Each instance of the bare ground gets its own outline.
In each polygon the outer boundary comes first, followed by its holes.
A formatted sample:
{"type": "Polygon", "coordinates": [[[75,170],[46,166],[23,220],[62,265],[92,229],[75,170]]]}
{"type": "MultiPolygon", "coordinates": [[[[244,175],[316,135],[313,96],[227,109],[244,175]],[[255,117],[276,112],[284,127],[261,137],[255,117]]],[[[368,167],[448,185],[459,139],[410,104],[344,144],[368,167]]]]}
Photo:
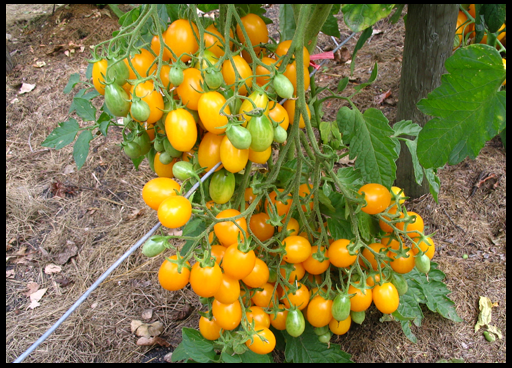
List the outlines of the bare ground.
{"type": "MultiPolygon", "coordinates": [[[[8,4],[7,11],[8,48],[17,63],[16,69],[6,77],[6,362],[12,362],[56,322],[99,276],[158,221],[155,212],[147,210],[140,194],[142,185],[154,176],[145,162],[137,172],[129,159],[120,152],[121,133],[112,128],[107,138],[94,140],[86,163],[80,171],[76,171],[70,146],[56,152],[40,145],[57,124],[65,120],[73,97],[62,92],[71,74],[79,73],[84,81],[90,46],[107,39],[118,26],[115,17],[90,5],[58,6],[53,16],[51,7],[8,4]],[[29,308],[31,301],[27,294],[30,287],[46,291],[35,308],[29,308]],[[30,93],[19,94],[22,83],[36,84],[30,93]],[[50,264],[60,265],[61,271],[52,273],[46,268],[50,264]]],[[[478,157],[439,171],[442,185],[437,204],[429,195],[410,202],[407,207],[423,215],[429,232],[436,231],[437,254],[434,259],[447,277],[446,281],[462,323],[454,323],[426,310],[422,327],[412,327],[419,343],[411,343],[395,322],[379,322],[380,313],[372,307],[363,325],[356,325],[345,335],[333,340],[357,362],[435,362],[441,359],[461,358],[466,362],[506,362],[506,152],[496,137],[484,147],[478,157]],[[488,343],[480,332],[474,333],[480,296],[488,296],[495,305],[491,322],[503,331],[503,339],[488,343]],[[484,173],[496,175],[473,192],[474,185],[484,173]]],[[[133,362],[158,361],[180,343],[182,326],[197,328],[199,302],[191,290],[164,292],[155,277],[162,259],[149,259],[136,252],[113,272],[71,316],[24,361],[29,362],[133,362]],[[152,311],[146,322],[161,321],[164,327],[161,337],[169,343],[169,347],[138,346],[130,328],[131,320],[141,320],[145,310],[152,311]]],[[[362,111],[370,107],[379,107],[390,121],[394,121],[398,93],[404,31],[403,20],[392,26],[382,20],[375,28],[381,30],[358,54],[356,68],[348,88],[367,79],[375,61],[379,63],[379,75],[376,81],[353,100],[362,111]],[[375,104],[375,97],[390,89],[391,95],[382,105],[375,104]]],[[[320,84],[335,88],[339,79],[350,75],[350,65],[331,61],[317,78],[320,84]]],[[[335,102],[326,107],[326,119],[333,119],[340,105],[335,102]]],[[[334,45],[328,37],[322,37],[318,44],[323,48],[334,45]]],[[[356,41],[351,39],[346,47],[351,51],[356,41]]],[[[342,28],[342,39],[351,33],[342,28]]]]}

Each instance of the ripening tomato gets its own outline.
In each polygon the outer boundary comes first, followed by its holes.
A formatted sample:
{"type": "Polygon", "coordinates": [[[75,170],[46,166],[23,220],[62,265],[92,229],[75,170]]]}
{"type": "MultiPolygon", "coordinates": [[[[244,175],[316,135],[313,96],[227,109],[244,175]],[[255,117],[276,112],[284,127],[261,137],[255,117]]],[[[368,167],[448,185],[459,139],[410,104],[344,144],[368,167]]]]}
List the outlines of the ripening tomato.
{"type": "Polygon", "coordinates": [[[266,284],[269,278],[269,269],[266,263],[260,258],[256,258],[254,266],[250,274],[243,278],[242,281],[248,286],[252,288],[257,288],[261,287],[266,284]]]}
{"type": "MultiPolygon", "coordinates": [[[[165,289],[170,291],[174,291],[179,290],[183,288],[188,284],[190,277],[190,265],[187,260],[186,264],[189,268],[183,266],[180,273],[178,272],[178,268],[177,264],[170,262],[166,259],[165,259],[160,268],[158,272],[158,279],[161,286],[165,289]]],[[[177,256],[175,255],[168,258],[172,260],[177,260],[177,256]]]]}
{"type": "Polygon", "coordinates": [[[163,97],[155,88],[153,82],[149,80],[143,83],[139,83],[136,87],[132,85],[131,91],[131,95],[139,97],[149,105],[150,109],[150,115],[147,120],[147,123],[150,124],[156,123],[163,115],[164,105],[163,97]]]}
{"type": "Polygon", "coordinates": [[[240,295],[240,284],[238,280],[225,273],[222,276],[222,280],[219,288],[214,295],[213,295],[215,299],[224,304],[231,304],[238,300],[238,298],[240,295]]]}
{"type": "Polygon", "coordinates": [[[332,307],[333,301],[325,298],[320,295],[317,295],[309,302],[307,312],[307,319],[310,324],[315,327],[322,327],[328,325],[331,320],[333,319],[332,314],[332,307]]]}
{"type": "Polygon", "coordinates": [[[301,263],[307,259],[308,259],[311,253],[311,245],[308,239],[300,236],[290,236],[285,238],[282,242],[285,247],[286,254],[283,258],[286,262],[291,263],[301,263]]]}
{"type": "Polygon", "coordinates": [[[238,55],[234,55],[232,58],[235,66],[232,65],[231,60],[225,60],[222,67],[222,73],[227,86],[231,86],[231,90],[235,90],[235,83],[237,83],[239,88],[238,93],[242,95],[247,95],[248,90],[252,87],[253,80],[252,71],[249,65],[242,57],[238,55]],[[237,81],[234,69],[235,67],[241,79],[237,81]]]}
{"type": "Polygon", "coordinates": [[[166,88],[168,92],[173,86],[169,78],[169,74],[171,69],[170,65],[166,64],[165,64],[161,66],[160,77],[160,79],[165,88],[166,88]]]}
{"type": "Polygon", "coordinates": [[[407,224],[404,225],[404,231],[406,231],[408,235],[412,238],[420,237],[420,232],[422,233],[424,230],[424,222],[421,216],[415,212],[409,211],[408,212],[408,216],[415,216],[414,222],[407,224]]]}
{"type": "Polygon", "coordinates": [[[173,167],[177,160],[176,158],[172,159],[172,161],[168,164],[164,164],[160,161],[160,157],[161,153],[160,152],[156,152],[153,165],[155,173],[160,177],[164,177],[171,178],[171,180],[174,176],[172,171],[173,167]]]}
{"type": "Polygon", "coordinates": [[[252,271],[254,267],[256,259],[256,256],[253,250],[244,253],[238,249],[238,242],[236,242],[229,246],[228,246],[224,255],[222,267],[225,273],[234,278],[240,280],[248,276],[252,271]]]}
{"type": "Polygon", "coordinates": [[[178,228],[185,225],[190,218],[192,213],[192,209],[191,202],[186,198],[182,196],[176,195],[164,199],[158,208],[157,212],[158,218],[162,225],[166,227],[171,229],[178,228]]]}
{"type": "Polygon", "coordinates": [[[368,214],[374,215],[383,211],[391,204],[391,194],[389,190],[381,184],[374,183],[364,185],[359,189],[358,193],[364,196],[364,198],[366,201],[366,205],[361,208],[362,211],[368,214]]]}
{"type": "Polygon", "coordinates": [[[373,301],[378,310],[385,314],[390,314],[397,310],[399,305],[399,295],[397,290],[395,286],[390,282],[386,282],[381,285],[375,285],[372,292],[373,297],[373,301]]]}
{"type": "Polygon", "coordinates": [[[276,340],[275,336],[272,331],[265,327],[258,326],[254,329],[259,332],[257,332],[252,336],[253,340],[252,343],[250,339],[245,342],[246,346],[253,352],[257,354],[268,354],[274,350],[276,344],[276,340]]]}
{"type": "MultiPolygon", "coordinates": [[[[238,243],[238,236],[240,236],[240,240],[243,241],[244,237],[242,232],[233,222],[229,221],[222,221],[224,222],[219,222],[214,225],[214,232],[220,243],[226,247],[228,247],[233,244],[238,243]]],[[[237,216],[241,214],[240,212],[234,209],[227,209],[217,214],[216,218],[220,219],[237,216]]],[[[247,223],[245,218],[242,217],[234,221],[247,233],[247,223]]]]}
{"type": "MultiPolygon", "coordinates": [[[[281,57],[285,55],[288,51],[290,46],[291,46],[292,40],[284,40],[286,41],[281,41],[278,45],[276,50],[275,53],[277,57],[281,57]]],[[[305,67],[309,66],[310,60],[310,56],[309,52],[305,46],[303,48],[303,58],[305,67]]]]}
{"type": "Polygon", "coordinates": [[[190,275],[190,283],[193,290],[199,296],[208,298],[214,296],[219,289],[221,285],[222,281],[222,273],[221,269],[217,263],[210,267],[206,266],[201,268],[200,262],[196,262],[192,267],[190,275]]]}
{"type": "Polygon", "coordinates": [[[296,283],[298,288],[294,293],[288,292],[289,288],[285,286],[283,289],[283,296],[280,298],[288,309],[292,306],[296,306],[300,310],[304,310],[308,306],[311,293],[310,292],[306,285],[299,282],[296,283]],[[285,296],[287,292],[287,296],[285,296]]]}
{"type": "Polygon", "coordinates": [[[272,153],[272,146],[270,145],[267,149],[261,152],[256,152],[249,148],[249,154],[248,159],[254,163],[263,164],[267,163],[268,159],[271,157],[272,153]]]}
{"type": "MultiPolygon", "coordinates": [[[[213,23],[204,30],[209,31],[204,33],[203,37],[205,46],[205,50],[206,49],[210,51],[218,58],[222,57],[225,53],[224,47],[225,43],[225,39],[217,29],[213,23]],[[214,33],[213,35],[209,33],[208,32],[214,33]]],[[[230,30],[230,34],[233,35],[231,28],[230,30]]],[[[232,44],[231,40],[229,44],[232,44]]]]}
{"type": "Polygon", "coordinates": [[[404,274],[409,272],[413,269],[415,265],[414,254],[412,250],[408,249],[406,253],[407,257],[397,257],[397,254],[391,251],[388,252],[387,256],[394,260],[389,263],[394,271],[400,274],[404,274]]]}
{"type": "MultiPolygon", "coordinates": [[[[364,247],[363,251],[362,252],[362,256],[368,260],[374,270],[378,270],[378,264],[374,254],[369,248],[371,248],[374,252],[378,253],[382,250],[387,250],[387,249],[383,244],[379,243],[372,243],[368,245],[368,247],[364,247]]],[[[380,265],[382,269],[385,265],[385,261],[380,264],[380,265]]],[[[364,264],[361,258],[358,262],[363,266],[364,264]]]]}
{"type": "Polygon", "coordinates": [[[107,75],[107,71],[108,61],[105,59],[101,59],[93,64],[92,73],[92,77],[94,86],[97,92],[104,96],[105,93],[105,78],[103,78],[107,75]]]}
{"type": "MultiPolygon", "coordinates": [[[[313,254],[317,253],[318,246],[314,245],[316,246],[312,246],[311,253],[309,257],[302,263],[305,269],[309,274],[316,275],[320,275],[326,271],[330,264],[329,258],[323,261],[324,262],[320,262],[313,258],[313,254]]],[[[324,255],[328,258],[329,252],[325,247],[321,247],[321,250],[324,251],[324,255]]]]}
{"type": "Polygon", "coordinates": [[[276,101],[271,101],[270,104],[271,107],[269,111],[269,118],[278,123],[283,129],[287,130],[290,122],[288,113],[286,109],[281,104],[274,102],[276,101]]]}
{"type": "MultiPolygon", "coordinates": [[[[305,198],[309,197],[311,190],[313,187],[312,185],[308,183],[304,183],[299,186],[299,196],[303,198],[305,198]]],[[[309,200],[309,206],[312,211],[313,209],[314,204],[313,202],[314,194],[309,200]]],[[[302,209],[305,213],[307,211],[305,205],[301,205],[302,209]]]]}
{"type": "MultiPolygon", "coordinates": [[[[282,216],[289,213],[288,212],[292,204],[292,195],[289,193],[287,197],[290,199],[287,199],[283,202],[276,200],[277,193],[273,190],[269,195],[272,204],[276,207],[278,215],[282,216]]],[[[270,211],[273,211],[272,206],[269,205],[268,200],[266,200],[265,203],[265,210],[270,216],[270,211]]],[[[282,189],[278,188],[277,190],[283,193],[284,189],[282,189]]]]}
{"type": "MultiPolygon", "coordinates": [[[[158,35],[154,35],[151,41],[151,50],[158,56],[160,52],[161,44],[160,39],[158,35]]],[[[171,53],[164,45],[163,50],[162,60],[165,61],[169,61],[171,58],[171,53]]],[[[162,40],[165,45],[165,32],[163,32],[162,35],[162,40]]]]}
{"type": "Polygon", "coordinates": [[[289,275],[288,280],[289,283],[294,283],[296,279],[297,280],[301,280],[304,276],[306,271],[303,264],[302,263],[298,263],[292,264],[293,263],[288,263],[283,260],[280,265],[280,272],[283,278],[286,278],[286,272],[285,268],[281,267],[281,266],[286,265],[291,265],[292,269],[292,270],[289,275]]]}
{"type": "Polygon", "coordinates": [[[225,330],[229,331],[235,329],[240,324],[242,316],[242,309],[239,301],[237,300],[230,304],[224,304],[214,298],[212,305],[212,312],[216,322],[219,326],[225,330]]]}
{"type": "MultiPolygon", "coordinates": [[[[191,59],[191,57],[199,48],[197,41],[199,37],[198,29],[194,22],[183,19],[179,19],[171,23],[165,32],[164,40],[166,44],[181,61],[186,62],[191,59]]],[[[174,62],[177,59],[171,54],[171,58],[174,62]]]]}
{"type": "Polygon", "coordinates": [[[337,321],[337,320],[333,318],[329,323],[329,328],[332,333],[338,335],[342,335],[346,333],[350,329],[351,323],[351,317],[349,314],[348,316],[345,320],[341,321],[337,321]]]}
{"type": "Polygon", "coordinates": [[[247,164],[249,157],[249,149],[239,149],[233,146],[227,135],[223,137],[220,146],[220,158],[223,165],[225,169],[233,173],[236,173],[244,169],[247,164]]]}
{"type": "Polygon", "coordinates": [[[264,212],[260,212],[262,213],[253,214],[249,222],[249,226],[251,230],[258,239],[263,242],[271,238],[274,234],[275,228],[271,224],[267,222],[271,219],[268,214],[264,212]]]}
{"type": "Polygon", "coordinates": [[[256,108],[262,109],[264,114],[268,116],[269,110],[268,111],[269,105],[269,100],[267,94],[263,92],[259,91],[254,91],[249,95],[247,99],[244,99],[241,105],[239,110],[239,114],[242,114],[243,127],[246,127],[250,120],[251,120],[251,116],[247,115],[246,112],[252,111],[256,108]]]}
{"type": "MultiPolygon", "coordinates": [[[[270,71],[266,68],[260,65],[259,64],[256,68],[256,83],[260,86],[262,86],[266,84],[271,80],[270,78],[272,67],[270,71]]],[[[271,66],[275,64],[276,60],[272,58],[264,56],[265,57],[262,57],[260,61],[267,65],[271,66]]]]}
{"type": "Polygon", "coordinates": [[[274,295],[274,285],[267,282],[261,287],[262,291],[256,291],[251,299],[254,305],[264,308],[272,308],[276,299],[276,295],[274,295]]]}
{"type": "MultiPolygon", "coordinates": [[[[204,135],[198,148],[198,161],[200,166],[205,168],[206,172],[210,171],[217,163],[221,161],[220,156],[220,146],[224,136],[216,135],[210,132],[209,132],[204,135]]],[[[215,170],[218,171],[222,168],[222,165],[215,170]]]]}
{"type": "MultiPolygon", "coordinates": [[[[294,94],[297,95],[297,66],[296,61],[294,61],[286,66],[286,68],[283,74],[290,81],[293,86],[294,90],[294,94]]],[[[308,90],[308,89],[310,85],[310,77],[308,69],[308,67],[305,63],[303,70],[304,86],[304,90],[308,90]]]]}
{"type": "Polygon", "coordinates": [[[192,114],[183,108],[179,108],[168,113],[165,122],[165,128],[166,134],[172,146],[180,152],[192,150],[196,142],[198,133],[196,123],[192,114]]]}
{"type": "MultiPolygon", "coordinates": [[[[296,103],[295,100],[289,99],[290,100],[286,100],[283,104],[283,106],[288,114],[290,124],[293,125],[294,121],[295,113],[295,107],[296,103]]],[[[300,129],[305,128],[305,122],[302,115],[301,114],[299,121],[299,127],[300,129]]],[[[308,105],[306,105],[306,107],[308,114],[310,120],[311,118],[311,113],[308,105]]]]}
{"type": "Polygon", "coordinates": [[[186,107],[192,110],[198,110],[198,103],[203,91],[201,84],[203,83],[203,79],[199,70],[195,68],[188,68],[183,71],[184,78],[182,83],[178,86],[177,91],[178,95],[186,107]]]}
{"type": "MultiPolygon", "coordinates": [[[[215,262],[220,265],[220,263],[222,260],[226,249],[224,246],[220,245],[211,245],[211,254],[212,258],[215,258],[215,262]]],[[[213,232],[211,232],[212,236],[208,239],[210,243],[211,244],[213,240],[213,232]]]]}
{"type": "Polygon", "coordinates": [[[351,311],[357,312],[366,311],[372,303],[372,290],[370,289],[362,290],[350,284],[347,293],[350,294],[357,294],[352,296],[350,300],[351,306],[351,311]]]}
{"type": "Polygon", "coordinates": [[[199,116],[205,128],[213,134],[218,135],[224,133],[226,129],[225,125],[229,122],[227,116],[221,114],[230,114],[230,108],[227,104],[222,110],[222,107],[226,104],[226,100],[223,95],[215,91],[210,91],[202,94],[198,101],[198,108],[197,108],[199,116]]]}
{"type": "Polygon", "coordinates": [[[137,79],[137,74],[133,71],[136,70],[140,77],[144,78],[152,74],[156,71],[157,67],[156,63],[154,63],[155,57],[151,52],[145,49],[141,49],[139,53],[135,54],[130,60],[133,67],[133,69],[127,59],[123,59],[128,68],[129,72],[129,79],[137,79]]]}
{"type": "Polygon", "coordinates": [[[214,318],[210,320],[207,318],[203,316],[202,315],[199,321],[199,330],[202,336],[206,339],[211,341],[216,340],[220,337],[220,332],[221,328],[216,322],[214,318]]]}
{"type": "Polygon", "coordinates": [[[275,315],[272,313],[268,316],[270,316],[270,322],[273,327],[278,330],[282,331],[286,329],[286,321],[288,313],[288,310],[284,309],[286,307],[282,304],[279,304],[278,309],[280,309],[275,315]]]}
{"type": "MultiPolygon", "coordinates": [[[[250,13],[241,18],[242,25],[243,25],[256,55],[259,55],[261,51],[261,47],[254,47],[259,44],[264,44],[268,42],[268,30],[265,23],[262,18],[255,14],[250,13]]],[[[236,29],[236,33],[238,37],[242,44],[247,45],[241,26],[237,24],[236,29]]],[[[253,60],[249,60],[250,63],[253,60]]]]}
{"type": "Polygon", "coordinates": [[[346,239],[338,239],[333,242],[329,247],[328,252],[329,250],[329,259],[332,264],[337,267],[349,267],[355,262],[357,258],[357,254],[353,255],[349,254],[347,247],[350,243],[350,241],[346,239]]]}
{"type": "Polygon", "coordinates": [[[268,328],[270,327],[270,317],[261,307],[257,306],[252,306],[247,309],[246,310],[246,317],[249,324],[251,324],[253,320],[255,324],[255,328],[257,326],[268,328]]]}
{"type": "Polygon", "coordinates": [[[413,238],[413,240],[416,245],[413,245],[412,250],[414,254],[415,255],[419,253],[418,247],[420,248],[422,252],[426,252],[425,253],[430,260],[432,259],[435,253],[435,246],[434,242],[432,238],[428,238],[424,241],[420,241],[420,238],[413,238]]]}
{"type": "Polygon", "coordinates": [[[181,186],[177,182],[170,178],[158,177],[160,178],[155,178],[147,182],[144,186],[142,190],[142,196],[145,203],[152,209],[157,210],[162,202],[162,201],[171,196],[175,195],[180,192],[181,186]]]}

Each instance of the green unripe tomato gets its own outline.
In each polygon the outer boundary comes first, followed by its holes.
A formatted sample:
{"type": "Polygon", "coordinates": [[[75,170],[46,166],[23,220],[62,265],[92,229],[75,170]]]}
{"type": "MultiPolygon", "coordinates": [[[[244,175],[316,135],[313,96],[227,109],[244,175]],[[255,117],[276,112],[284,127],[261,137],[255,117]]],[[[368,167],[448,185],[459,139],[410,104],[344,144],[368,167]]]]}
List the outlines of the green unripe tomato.
{"type": "Polygon", "coordinates": [[[149,239],[144,243],[142,250],[143,255],[147,256],[148,257],[154,257],[162,253],[166,248],[166,241],[162,239],[155,240],[153,237],[149,239]]]}
{"type": "Polygon", "coordinates": [[[172,85],[176,86],[177,87],[182,83],[184,79],[184,75],[183,70],[179,67],[175,65],[176,66],[172,66],[169,72],[169,79],[172,85]]]}
{"type": "Polygon", "coordinates": [[[232,125],[226,130],[226,134],[229,140],[234,147],[241,150],[247,149],[251,146],[252,138],[251,133],[245,128],[241,126],[237,125],[232,125]]]}
{"type": "Polygon", "coordinates": [[[195,172],[193,168],[193,164],[189,162],[185,161],[179,161],[174,164],[172,169],[173,175],[177,178],[181,180],[185,180],[189,178],[194,175],[195,172]]]}
{"type": "Polygon", "coordinates": [[[275,91],[279,97],[287,99],[293,97],[294,88],[292,83],[291,82],[287,77],[282,74],[277,74],[274,78],[273,82],[273,86],[275,91]]]}

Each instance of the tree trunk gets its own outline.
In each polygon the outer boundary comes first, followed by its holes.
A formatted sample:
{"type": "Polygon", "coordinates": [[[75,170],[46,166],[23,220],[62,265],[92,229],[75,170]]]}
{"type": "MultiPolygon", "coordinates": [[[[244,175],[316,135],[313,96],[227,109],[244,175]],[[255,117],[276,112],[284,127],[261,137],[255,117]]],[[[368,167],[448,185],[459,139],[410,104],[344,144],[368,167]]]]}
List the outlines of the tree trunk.
{"type": "MultiPolygon", "coordinates": [[[[411,120],[422,127],[432,118],[424,115],[415,105],[441,84],[441,75],[445,73],[444,62],[452,54],[459,4],[408,4],[405,39],[396,121],[411,120]]],[[[407,196],[416,198],[429,192],[429,185],[425,177],[421,186],[416,183],[413,168],[411,155],[405,143],[401,141],[401,149],[400,156],[397,162],[397,177],[395,184],[404,190],[407,196]]]]}
{"type": "MultiPolygon", "coordinates": [[[[8,49],[7,45],[6,43],[6,73],[9,73],[14,67],[14,63],[8,49]]],[[[7,43],[7,39],[6,42],[7,43]]]]}

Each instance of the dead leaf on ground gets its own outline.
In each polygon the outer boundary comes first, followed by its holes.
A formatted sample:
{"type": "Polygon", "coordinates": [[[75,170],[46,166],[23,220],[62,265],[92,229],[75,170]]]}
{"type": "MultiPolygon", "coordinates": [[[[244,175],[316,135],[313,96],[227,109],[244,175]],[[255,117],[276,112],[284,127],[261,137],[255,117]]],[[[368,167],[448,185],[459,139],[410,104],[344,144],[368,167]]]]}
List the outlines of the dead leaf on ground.
{"type": "Polygon", "coordinates": [[[385,92],[376,97],[375,103],[378,105],[382,105],[385,99],[389,98],[391,95],[391,90],[389,90],[385,92]]]}
{"type": "Polygon", "coordinates": [[[26,93],[31,92],[36,86],[36,84],[33,84],[23,83],[20,89],[19,93],[20,95],[26,93]]]}
{"type": "Polygon", "coordinates": [[[145,209],[143,208],[141,209],[136,209],[134,210],[127,216],[127,220],[132,220],[144,214],[145,213],[145,209]]]}
{"type": "Polygon", "coordinates": [[[146,337],[157,336],[162,333],[164,329],[164,324],[159,321],[154,322],[150,324],[148,324],[138,320],[132,320],[131,325],[131,331],[137,336],[146,337]]]}
{"type": "Polygon", "coordinates": [[[47,290],[47,288],[43,289],[40,289],[35,292],[31,294],[30,293],[30,298],[31,302],[28,308],[33,309],[39,306],[40,306],[39,300],[41,300],[41,299],[47,290]]]}
{"type": "Polygon", "coordinates": [[[55,280],[54,281],[58,283],[61,287],[65,287],[72,283],[73,281],[68,278],[64,276],[60,276],[62,277],[55,278],[55,280]]]}
{"type": "Polygon", "coordinates": [[[151,319],[153,314],[153,310],[151,309],[145,309],[142,313],[142,315],[141,313],[143,319],[146,320],[147,320],[151,319]]]}
{"type": "Polygon", "coordinates": [[[62,269],[60,266],[53,264],[48,264],[45,268],[44,272],[47,274],[58,273],[62,271],[62,269]]]}
{"type": "Polygon", "coordinates": [[[29,282],[27,285],[27,287],[28,291],[24,294],[28,297],[39,289],[39,284],[38,284],[34,282],[29,282]]]}
{"type": "Polygon", "coordinates": [[[164,347],[168,347],[171,345],[165,339],[158,337],[154,337],[150,338],[146,337],[140,337],[137,341],[136,345],[141,346],[149,346],[157,344],[162,346],[164,347]]]}
{"type": "Polygon", "coordinates": [[[74,242],[68,240],[66,245],[62,252],[61,252],[54,257],[54,261],[59,265],[62,265],[68,262],[70,258],[76,256],[78,252],[78,248],[75,244],[74,242]]]}

